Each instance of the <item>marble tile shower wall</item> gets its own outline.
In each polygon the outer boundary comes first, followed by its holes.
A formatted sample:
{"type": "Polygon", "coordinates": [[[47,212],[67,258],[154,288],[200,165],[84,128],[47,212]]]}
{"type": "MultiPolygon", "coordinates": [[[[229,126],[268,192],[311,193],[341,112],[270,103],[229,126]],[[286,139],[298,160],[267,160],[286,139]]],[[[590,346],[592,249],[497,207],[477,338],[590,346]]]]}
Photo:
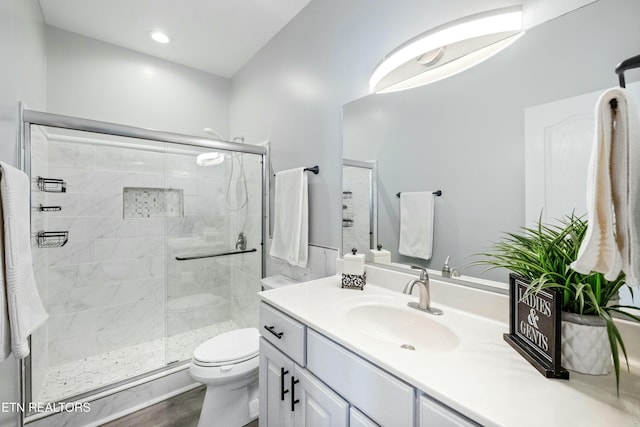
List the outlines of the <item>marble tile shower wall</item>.
{"type": "Polygon", "coordinates": [[[346,194],[343,191],[343,250],[346,252],[353,248],[357,248],[359,253],[367,255],[371,246],[370,241],[370,214],[369,210],[370,198],[370,169],[355,167],[343,167],[343,188],[346,194]]]}
{"type": "MultiPolygon", "coordinates": [[[[247,206],[243,209],[237,210],[231,221],[231,229],[236,233],[231,237],[235,240],[238,231],[243,230],[247,237],[247,249],[256,248],[257,252],[244,254],[230,258],[232,277],[230,292],[230,304],[232,320],[240,327],[252,327],[258,325],[258,303],[257,292],[261,289],[262,223],[262,169],[259,156],[253,155],[243,155],[247,190],[247,206]]],[[[232,207],[241,206],[237,202],[242,200],[241,191],[237,191],[232,207]]],[[[241,180],[237,179],[234,183],[241,184],[241,180]]],[[[236,243],[232,242],[232,246],[236,243]]]]}
{"type": "MultiPolygon", "coordinates": [[[[48,325],[46,322],[33,333],[31,338],[32,382],[33,395],[38,395],[42,387],[49,362],[48,351],[48,325]]],[[[48,157],[46,136],[38,127],[33,126],[31,132],[31,142],[34,155],[31,160],[31,172],[34,177],[40,176],[48,177],[48,157]]],[[[48,299],[48,272],[47,268],[48,262],[46,251],[38,250],[35,237],[32,242],[32,252],[35,278],[41,298],[44,304],[48,299]]],[[[31,215],[32,229],[35,233],[40,230],[49,230],[47,217],[46,213],[34,208],[31,215]]],[[[34,192],[32,198],[32,206],[37,207],[41,205],[49,206],[48,193],[42,192],[34,192]]]]}
{"type": "Polygon", "coordinates": [[[67,181],[67,193],[48,193],[49,203],[62,206],[62,211],[48,213],[47,220],[49,229],[69,230],[69,242],[62,248],[44,249],[48,258],[48,307],[51,317],[48,323],[48,349],[50,366],[164,337],[168,332],[175,333],[183,329],[196,327],[203,320],[191,318],[191,324],[181,317],[185,308],[171,302],[185,296],[208,292],[221,299],[228,299],[230,272],[223,267],[212,272],[210,264],[174,261],[176,251],[188,251],[194,241],[205,235],[215,243],[229,240],[228,224],[222,203],[226,181],[225,167],[197,170],[193,155],[167,154],[102,145],[68,142],[62,139],[49,141],[48,172],[51,177],[62,178],[67,181]],[[184,217],[123,220],[123,187],[175,188],[184,190],[184,217]]]}

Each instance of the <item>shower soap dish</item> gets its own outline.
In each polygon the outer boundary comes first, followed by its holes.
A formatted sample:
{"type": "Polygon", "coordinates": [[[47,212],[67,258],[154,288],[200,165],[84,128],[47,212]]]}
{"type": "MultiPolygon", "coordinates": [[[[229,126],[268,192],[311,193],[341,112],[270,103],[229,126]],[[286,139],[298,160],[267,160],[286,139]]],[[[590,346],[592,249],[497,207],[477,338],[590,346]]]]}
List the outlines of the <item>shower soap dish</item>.
{"type": "Polygon", "coordinates": [[[351,254],[345,254],[343,258],[343,269],[341,285],[342,288],[363,290],[364,286],[366,283],[365,258],[363,254],[357,254],[357,249],[353,248],[351,254]]]}
{"type": "Polygon", "coordinates": [[[63,179],[45,178],[39,176],[37,178],[37,186],[40,191],[47,192],[58,193],[62,193],[66,192],[66,183],[63,179]]]}
{"type": "Polygon", "coordinates": [[[50,232],[40,231],[37,235],[37,244],[38,248],[55,248],[64,246],[68,240],[68,231],[54,231],[50,232]]]}

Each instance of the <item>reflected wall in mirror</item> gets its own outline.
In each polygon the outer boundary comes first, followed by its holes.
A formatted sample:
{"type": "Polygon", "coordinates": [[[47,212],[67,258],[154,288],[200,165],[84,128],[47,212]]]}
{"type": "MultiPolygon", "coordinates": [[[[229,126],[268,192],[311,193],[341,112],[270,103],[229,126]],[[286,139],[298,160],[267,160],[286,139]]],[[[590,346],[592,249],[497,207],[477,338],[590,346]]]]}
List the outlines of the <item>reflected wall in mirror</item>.
{"type": "MultiPolygon", "coordinates": [[[[407,264],[420,264],[440,271],[447,256],[451,256],[450,265],[461,270],[462,274],[507,282],[507,272],[468,266],[474,254],[485,251],[500,238],[503,231],[514,231],[525,224],[525,111],[536,106],[616,86],[615,66],[624,59],[639,54],[640,27],[636,19],[640,14],[640,2],[633,0],[602,0],[531,29],[513,45],[487,61],[462,73],[430,85],[398,93],[371,95],[344,105],[343,157],[356,160],[378,161],[378,238],[393,254],[392,261],[407,264]],[[399,203],[396,192],[434,189],[441,189],[444,196],[436,198],[433,258],[427,262],[398,255],[399,203]]],[[[627,72],[627,82],[638,80],[640,71],[627,72]]],[[[592,143],[590,134],[584,141],[583,148],[588,152],[592,143]]],[[[566,174],[586,174],[586,170],[570,171],[566,174]]],[[[545,176],[532,177],[541,181],[549,177],[545,176]]]]}
{"type": "Polygon", "coordinates": [[[342,244],[343,252],[350,252],[352,248],[356,248],[360,253],[367,255],[367,249],[377,246],[377,235],[376,201],[377,197],[376,184],[376,161],[360,161],[349,159],[343,159],[343,173],[342,214],[343,240],[342,244]]]}

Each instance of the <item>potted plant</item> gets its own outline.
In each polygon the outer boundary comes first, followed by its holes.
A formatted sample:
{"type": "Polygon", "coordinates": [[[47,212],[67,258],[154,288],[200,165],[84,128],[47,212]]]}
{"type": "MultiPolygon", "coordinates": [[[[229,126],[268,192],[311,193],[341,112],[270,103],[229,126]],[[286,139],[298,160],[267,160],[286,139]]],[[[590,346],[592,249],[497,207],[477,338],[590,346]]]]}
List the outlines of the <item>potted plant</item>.
{"type": "Polygon", "coordinates": [[[489,252],[477,254],[484,259],[472,263],[478,265],[490,265],[489,269],[506,268],[529,282],[527,293],[535,293],[543,289],[556,289],[562,294],[562,360],[565,368],[584,373],[603,374],[610,372],[612,357],[616,378],[616,382],[619,387],[619,349],[621,349],[628,367],[627,355],[622,338],[612,317],[614,313],[630,321],[640,322],[640,318],[630,312],[639,308],[617,304],[620,287],[626,286],[624,274],[620,274],[614,281],[607,281],[601,273],[580,274],[570,268],[570,264],[577,258],[579,248],[587,229],[587,221],[571,213],[554,225],[543,224],[540,217],[535,228],[523,228],[521,233],[506,233],[502,240],[494,244],[489,252]],[[571,350],[578,350],[584,346],[590,354],[573,354],[571,350]],[[592,332],[597,338],[590,338],[592,332]]]}

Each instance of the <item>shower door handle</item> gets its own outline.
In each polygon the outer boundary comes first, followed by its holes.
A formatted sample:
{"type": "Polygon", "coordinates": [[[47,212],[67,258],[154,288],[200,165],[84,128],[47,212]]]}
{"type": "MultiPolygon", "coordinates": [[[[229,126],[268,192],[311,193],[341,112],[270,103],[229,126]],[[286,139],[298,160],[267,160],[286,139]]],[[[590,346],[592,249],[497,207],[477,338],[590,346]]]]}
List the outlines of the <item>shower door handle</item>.
{"type": "Polygon", "coordinates": [[[281,393],[281,401],[285,401],[285,394],[289,392],[289,390],[285,390],[285,375],[289,373],[284,367],[281,367],[280,373],[281,393]]]}
{"type": "Polygon", "coordinates": [[[295,384],[299,384],[299,380],[296,380],[292,375],[291,380],[291,388],[290,386],[291,392],[291,411],[294,412],[295,410],[295,404],[299,403],[299,399],[295,399],[295,384]]]}
{"type": "Polygon", "coordinates": [[[270,326],[264,325],[264,328],[270,332],[272,334],[278,339],[282,339],[282,337],[284,333],[282,332],[275,332],[275,326],[270,326]]]}

